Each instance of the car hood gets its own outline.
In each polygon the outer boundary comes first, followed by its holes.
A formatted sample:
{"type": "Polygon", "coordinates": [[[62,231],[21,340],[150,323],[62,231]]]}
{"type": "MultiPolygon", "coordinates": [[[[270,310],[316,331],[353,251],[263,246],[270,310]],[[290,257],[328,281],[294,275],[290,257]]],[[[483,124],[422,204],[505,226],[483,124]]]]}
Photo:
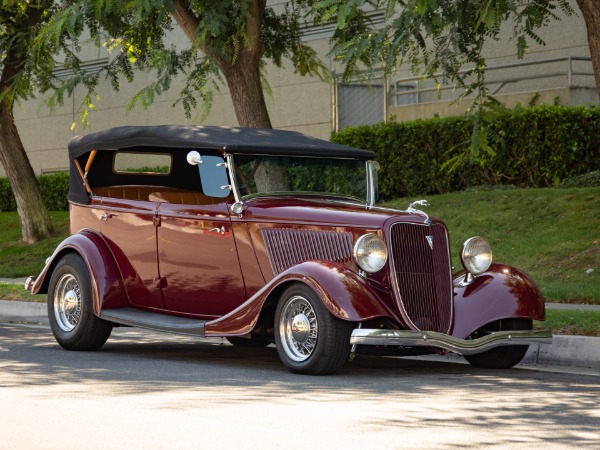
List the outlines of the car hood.
{"type": "MultiPolygon", "coordinates": [[[[306,197],[283,196],[279,197],[257,198],[244,201],[244,218],[249,221],[276,223],[292,223],[311,225],[346,226],[352,226],[370,228],[381,228],[388,220],[419,223],[423,223],[425,219],[424,215],[414,214],[392,209],[377,207],[367,209],[365,205],[358,202],[332,197],[306,197]]],[[[434,222],[440,221],[432,218],[434,222]]]]}

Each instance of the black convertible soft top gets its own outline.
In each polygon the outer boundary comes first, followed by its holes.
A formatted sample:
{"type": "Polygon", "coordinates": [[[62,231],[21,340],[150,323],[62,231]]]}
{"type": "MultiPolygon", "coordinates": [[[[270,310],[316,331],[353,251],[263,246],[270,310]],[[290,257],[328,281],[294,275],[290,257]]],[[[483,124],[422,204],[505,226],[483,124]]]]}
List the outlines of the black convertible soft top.
{"type": "MultiPolygon", "coordinates": [[[[123,126],[72,138],[69,143],[70,169],[70,186],[68,199],[76,203],[88,204],[90,200],[89,188],[124,184],[135,185],[144,185],[154,182],[150,176],[132,174],[124,175],[112,171],[115,150],[128,149],[137,152],[156,153],[162,151],[173,154],[193,149],[218,153],[228,152],[234,154],[260,154],[288,156],[310,156],[372,160],[376,155],[372,152],[341,145],[304,135],[297,132],[284,130],[170,125],[158,126],[123,126]],[[83,178],[86,165],[90,166],[93,159],[93,170],[83,178]]],[[[170,174],[161,177],[161,181],[167,185],[184,189],[192,190],[197,169],[187,163],[185,157],[173,159],[174,166],[170,174]]]]}
{"type": "Polygon", "coordinates": [[[69,143],[69,158],[74,159],[92,150],[113,150],[126,148],[147,146],[156,147],[207,149],[223,150],[232,153],[271,154],[295,156],[309,156],[336,157],[369,160],[374,158],[375,154],[369,151],[350,147],[311,137],[293,131],[269,129],[202,126],[162,125],[158,126],[123,126],[72,138],[69,143]]]}

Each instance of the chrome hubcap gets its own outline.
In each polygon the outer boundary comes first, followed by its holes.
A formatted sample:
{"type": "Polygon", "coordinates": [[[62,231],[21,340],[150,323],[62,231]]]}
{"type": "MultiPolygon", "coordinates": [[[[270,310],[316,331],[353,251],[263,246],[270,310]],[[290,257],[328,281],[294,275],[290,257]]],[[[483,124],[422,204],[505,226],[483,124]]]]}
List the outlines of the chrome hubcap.
{"type": "Polygon", "coordinates": [[[318,327],[316,314],[314,309],[308,300],[300,296],[294,296],[286,301],[282,311],[281,319],[279,325],[279,332],[282,347],[288,357],[297,362],[301,362],[307,360],[312,354],[316,346],[318,334],[318,327]]]}
{"type": "Polygon", "coordinates": [[[58,282],[54,294],[54,313],[56,321],[61,330],[68,332],[72,331],[76,327],[80,320],[81,316],[81,294],[80,287],[75,277],[69,273],[61,277],[58,282]]]}

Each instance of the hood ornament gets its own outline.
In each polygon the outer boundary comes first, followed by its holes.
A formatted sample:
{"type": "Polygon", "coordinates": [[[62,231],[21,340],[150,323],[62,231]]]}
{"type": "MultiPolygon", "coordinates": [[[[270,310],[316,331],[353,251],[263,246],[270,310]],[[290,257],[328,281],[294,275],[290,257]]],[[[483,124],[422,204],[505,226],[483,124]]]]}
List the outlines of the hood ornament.
{"type": "Polygon", "coordinates": [[[415,208],[416,205],[425,206],[429,206],[428,201],[424,199],[422,200],[418,200],[413,202],[409,204],[408,208],[405,211],[409,213],[421,215],[425,217],[425,219],[424,223],[428,225],[432,223],[427,213],[421,210],[415,208]]]}

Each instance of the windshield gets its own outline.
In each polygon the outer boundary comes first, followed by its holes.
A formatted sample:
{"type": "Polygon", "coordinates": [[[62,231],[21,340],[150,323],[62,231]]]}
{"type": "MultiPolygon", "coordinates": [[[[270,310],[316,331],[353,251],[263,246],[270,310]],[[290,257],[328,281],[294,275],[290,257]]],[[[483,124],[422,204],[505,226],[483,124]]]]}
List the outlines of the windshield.
{"type": "Polygon", "coordinates": [[[367,200],[367,166],[366,161],[346,159],[252,155],[234,155],[236,180],[242,197],[271,193],[282,193],[330,194],[355,198],[362,201],[367,200]]]}

